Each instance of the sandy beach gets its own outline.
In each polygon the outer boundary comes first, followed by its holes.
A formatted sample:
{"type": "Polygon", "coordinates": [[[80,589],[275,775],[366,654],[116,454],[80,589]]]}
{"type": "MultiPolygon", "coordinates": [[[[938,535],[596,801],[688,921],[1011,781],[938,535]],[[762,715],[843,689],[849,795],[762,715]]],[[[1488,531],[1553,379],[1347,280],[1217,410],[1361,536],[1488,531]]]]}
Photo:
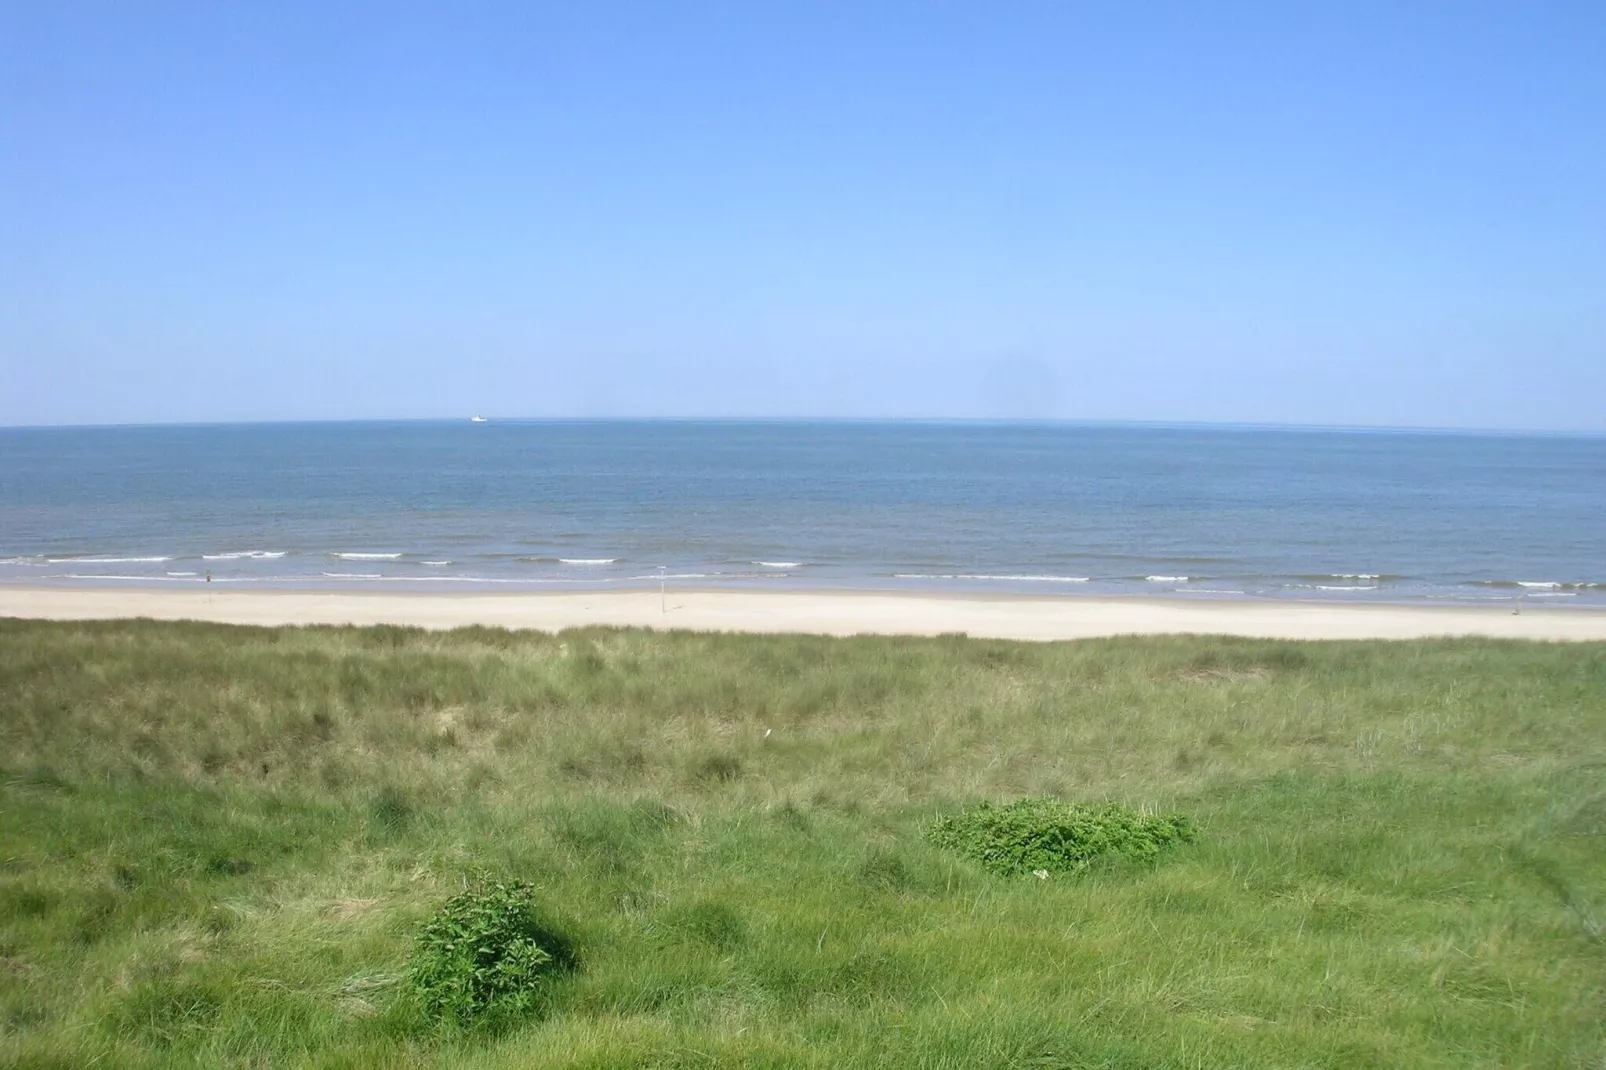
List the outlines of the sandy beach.
{"type": "Polygon", "coordinates": [[[932,596],[862,592],[671,591],[663,605],[657,591],[611,591],[551,594],[431,595],[337,591],[162,591],[97,588],[32,588],[0,586],[0,617],[66,620],[146,618],[254,625],[393,624],[438,629],[478,625],[557,630],[586,624],[761,633],[928,635],[960,632],[977,637],[1047,641],[1130,634],[1210,634],[1289,639],[1403,639],[1443,636],[1478,636],[1556,641],[1606,641],[1606,612],[1527,606],[1517,615],[1511,607],[1339,605],[1281,602],[1130,599],[932,596]]]}

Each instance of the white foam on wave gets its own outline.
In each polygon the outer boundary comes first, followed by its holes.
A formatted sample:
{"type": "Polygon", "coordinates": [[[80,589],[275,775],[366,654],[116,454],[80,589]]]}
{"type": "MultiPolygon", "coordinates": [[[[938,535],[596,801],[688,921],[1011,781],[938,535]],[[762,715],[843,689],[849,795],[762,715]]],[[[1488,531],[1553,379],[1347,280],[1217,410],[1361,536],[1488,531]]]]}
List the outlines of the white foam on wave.
{"type": "Polygon", "coordinates": [[[1187,576],[1150,575],[1145,577],[1145,581],[1159,583],[1185,583],[1191,579],[1187,576]]]}
{"type": "Polygon", "coordinates": [[[427,560],[420,563],[427,566],[440,567],[448,566],[454,563],[450,560],[427,560]]]}
{"type": "MultiPolygon", "coordinates": [[[[389,575],[377,573],[320,572],[317,577],[302,575],[271,577],[238,577],[220,578],[216,582],[275,584],[298,584],[321,578],[342,581],[378,581],[388,585],[423,584],[496,584],[526,587],[557,586],[583,586],[586,581],[556,578],[502,577],[435,575],[389,575]]],[[[97,579],[105,577],[90,576],[85,578],[97,579]]]]}
{"type": "Polygon", "coordinates": [[[1332,578],[1339,579],[1362,580],[1376,580],[1381,579],[1381,574],[1332,574],[1332,578]]]}
{"type": "Polygon", "coordinates": [[[83,557],[49,558],[45,560],[50,564],[68,564],[72,565],[87,564],[138,563],[160,563],[172,560],[172,556],[137,556],[133,557],[83,557]]]}
{"type": "Polygon", "coordinates": [[[1215,594],[1236,595],[1243,595],[1247,593],[1243,590],[1231,589],[1193,588],[1191,593],[1215,594]]]}
{"type": "Polygon", "coordinates": [[[1028,582],[1079,583],[1085,583],[1090,581],[1090,577],[1028,574],[959,574],[955,577],[962,580],[1028,582]]]}
{"type": "Polygon", "coordinates": [[[382,560],[394,560],[403,557],[402,553],[398,552],[379,553],[375,552],[331,552],[331,556],[345,560],[373,561],[382,560]]]}
{"type": "Polygon", "coordinates": [[[198,573],[191,571],[169,571],[165,574],[170,577],[180,578],[189,577],[196,577],[198,573]]]}
{"type": "Polygon", "coordinates": [[[582,559],[558,558],[560,564],[586,566],[596,566],[607,565],[617,563],[618,559],[614,558],[582,559]]]}
{"type": "Polygon", "coordinates": [[[895,579],[934,580],[987,581],[996,582],[1083,583],[1090,582],[1090,577],[1079,577],[1032,574],[903,574],[893,574],[895,579]]]}
{"type": "Polygon", "coordinates": [[[248,550],[213,554],[203,554],[201,559],[210,561],[217,560],[230,560],[249,559],[274,560],[282,558],[287,555],[285,551],[248,550]]]}
{"type": "Polygon", "coordinates": [[[1470,581],[1473,586],[1489,588],[1519,588],[1525,591],[1548,590],[1589,590],[1600,589],[1606,585],[1598,582],[1531,581],[1517,581],[1495,580],[1493,581],[1470,581]]]}
{"type": "Polygon", "coordinates": [[[508,584],[525,586],[575,584],[580,581],[553,579],[503,578],[469,576],[392,576],[386,577],[376,576],[367,578],[383,579],[388,583],[406,584],[411,583],[483,584],[508,584]]]}
{"type": "Polygon", "coordinates": [[[750,564],[766,568],[777,569],[793,569],[802,567],[803,563],[799,562],[773,561],[762,561],[757,560],[749,562],[750,564]]]}
{"type": "Polygon", "coordinates": [[[1378,585],[1319,585],[1313,585],[1314,589],[1326,591],[1336,591],[1340,592],[1349,591],[1368,591],[1380,589],[1378,585]]]}
{"type": "Polygon", "coordinates": [[[35,567],[43,567],[49,563],[47,559],[33,558],[22,556],[18,556],[8,558],[0,559],[0,565],[22,566],[35,567]]]}

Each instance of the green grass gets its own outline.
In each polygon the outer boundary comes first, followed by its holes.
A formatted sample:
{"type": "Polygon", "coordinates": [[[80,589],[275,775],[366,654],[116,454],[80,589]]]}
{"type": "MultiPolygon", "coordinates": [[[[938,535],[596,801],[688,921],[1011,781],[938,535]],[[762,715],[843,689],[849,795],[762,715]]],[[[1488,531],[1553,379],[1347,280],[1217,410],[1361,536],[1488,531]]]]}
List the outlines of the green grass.
{"type": "Polygon", "coordinates": [[[767,1067],[1603,1067],[1606,1053],[1606,646],[1467,641],[1299,644],[1200,638],[1142,638],[1036,645],[973,640],[724,636],[592,630],[550,636],[489,630],[259,629],[156,623],[59,624],[0,621],[0,1064],[29,1067],[767,1067]],[[533,885],[541,917],[570,940],[579,968],[552,978],[538,1016],[491,1031],[438,1030],[407,997],[408,954],[420,925],[481,872],[533,885]],[[1052,879],[996,876],[927,842],[934,821],[978,802],[1043,797],[1188,815],[1198,837],[1143,863],[1113,861],[1052,879]]]}

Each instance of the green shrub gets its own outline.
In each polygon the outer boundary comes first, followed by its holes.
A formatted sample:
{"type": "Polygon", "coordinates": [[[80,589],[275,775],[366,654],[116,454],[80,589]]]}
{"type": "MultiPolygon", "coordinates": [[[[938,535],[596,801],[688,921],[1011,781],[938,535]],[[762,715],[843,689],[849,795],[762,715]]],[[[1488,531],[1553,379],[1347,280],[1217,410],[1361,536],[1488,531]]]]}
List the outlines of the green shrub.
{"type": "Polygon", "coordinates": [[[1147,815],[1116,804],[1094,806],[1047,799],[1024,799],[1000,806],[984,803],[935,822],[927,836],[932,843],[972,860],[999,875],[1068,873],[1081,870],[1097,859],[1108,856],[1144,861],[1155,858],[1164,846],[1193,841],[1195,831],[1182,815],[1147,815]]]}
{"type": "Polygon", "coordinates": [[[489,1019],[504,1021],[533,1012],[537,1006],[543,987],[555,972],[572,968],[575,961],[567,940],[543,926],[536,913],[530,888],[521,882],[485,880],[449,899],[422,927],[415,942],[409,979],[427,1017],[438,1023],[469,1025],[489,1019]]]}

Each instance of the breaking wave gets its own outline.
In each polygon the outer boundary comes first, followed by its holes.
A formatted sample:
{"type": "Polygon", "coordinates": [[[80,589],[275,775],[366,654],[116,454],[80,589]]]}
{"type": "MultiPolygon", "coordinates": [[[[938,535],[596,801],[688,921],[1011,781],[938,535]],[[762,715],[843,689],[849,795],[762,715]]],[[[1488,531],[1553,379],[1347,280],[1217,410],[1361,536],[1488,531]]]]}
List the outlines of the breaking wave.
{"type": "Polygon", "coordinates": [[[134,556],[130,557],[78,557],[46,558],[47,563],[76,565],[87,564],[138,563],[160,563],[172,560],[172,556],[134,556]]]}
{"type": "Polygon", "coordinates": [[[662,574],[656,573],[646,574],[629,577],[632,581],[665,580],[718,579],[718,580],[767,578],[765,573],[751,572],[695,572],[667,573],[662,574]]]}
{"type": "Polygon", "coordinates": [[[1029,574],[941,574],[919,573],[895,573],[892,578],[918,580],[951,580],[1007,582],[1062,583],[1083,583],[1090,582],[1090,577],[1029,574]]]}
{"type": "Polygon", "coordinates": [[[1567,591],[1592,590],[1606,588],[1606,584],[1595,582],[1577,582],[1522,580],[1496,580],[1494,581],[1473,581],[1475,586],[1507,589],[1512,590],[1560,590],[1567,591]]]}

